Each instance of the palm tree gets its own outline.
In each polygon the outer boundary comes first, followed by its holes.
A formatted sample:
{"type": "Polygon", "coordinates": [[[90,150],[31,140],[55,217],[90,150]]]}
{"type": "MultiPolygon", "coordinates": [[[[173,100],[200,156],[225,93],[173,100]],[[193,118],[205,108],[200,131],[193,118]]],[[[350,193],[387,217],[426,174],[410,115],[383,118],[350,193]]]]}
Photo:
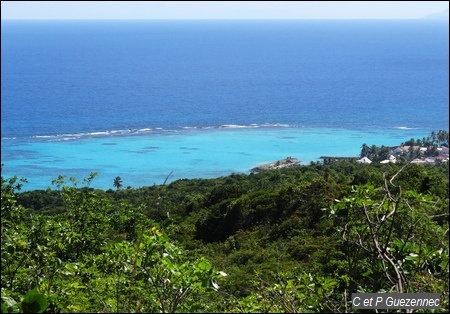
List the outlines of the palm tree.
{"type": "Polygon", "coordinates": [[[432,144],[435,145],[437,144],[437,134],[433,131],[431,134],[432,144]]]}
{"type": "Polygon", "coordinates": [[[391,151],[391,150],[388,146],[382,145],[379,151],[379,159],[384,160],[389,159],[391,151]]]}
{"type": "Polygon", "coordinates": [[[114,179],[113,186],[117,188],[118,191],[122,186],[122,178],[121,180],[120,176],[118,176],[114,179]]]}
{"type": "Polygon", "coordinates": [[[437,138],[440,145],[448,143],[449,133],[443,130],[440,130],[437,135],[437,138]]]}
{"type": "Polygon", "coordinates": [[[370,154],[368,158],[372,160],[373,161],[378,161],[379,157],[378,157],[380,152],[380,148],[377,146],[373,144],[370,148],[370,154]]]}
{"type": "Polygon", "coordinates": [[[361,158],[366,157],[368,157],[370,154],[370,149],[368,145],[364,143],[362,146],[361,152],[360,155],[361,158]]]}

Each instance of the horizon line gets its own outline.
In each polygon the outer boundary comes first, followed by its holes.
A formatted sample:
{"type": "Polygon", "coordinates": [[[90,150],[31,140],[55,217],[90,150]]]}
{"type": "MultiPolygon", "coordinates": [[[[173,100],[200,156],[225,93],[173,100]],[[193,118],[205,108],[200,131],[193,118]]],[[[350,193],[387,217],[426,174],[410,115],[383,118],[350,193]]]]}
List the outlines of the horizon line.
{"type": "Polygon", "coordinates": [[[206,20],[210,21],[213,20],[291,20],[289,21],[296,20],[417,20],[438,21],[442,21],[449,22],[449,19],[431,19],[423,17],[418,18],[2,18],[1,21],[21,21],[28,20],[32,21],[41,20],[98,20],[128,20],[126,21],[135,20],[159,20],[197,20],[195,21],[206,20]]]}

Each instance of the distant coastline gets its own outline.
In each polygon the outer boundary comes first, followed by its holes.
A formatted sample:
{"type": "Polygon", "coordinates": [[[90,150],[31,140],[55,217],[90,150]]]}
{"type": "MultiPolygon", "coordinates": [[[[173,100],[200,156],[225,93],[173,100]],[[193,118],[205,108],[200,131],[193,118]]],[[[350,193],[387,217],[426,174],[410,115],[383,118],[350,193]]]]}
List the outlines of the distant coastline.
{"type": "Polygon", "coordinates": [[[434,20],[449,21],[449,9],[447,9],[439,13],[436,13],[425,16],[423,19],[430,20],[434,20]]]}

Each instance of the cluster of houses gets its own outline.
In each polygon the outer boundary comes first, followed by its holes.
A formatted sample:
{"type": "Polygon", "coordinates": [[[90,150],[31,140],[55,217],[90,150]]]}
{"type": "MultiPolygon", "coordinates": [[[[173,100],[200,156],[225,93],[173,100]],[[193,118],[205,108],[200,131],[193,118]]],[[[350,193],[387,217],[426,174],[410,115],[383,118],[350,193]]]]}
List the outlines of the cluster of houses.
{"type": "MultiPolygon", "coordinates": [[[[427,153],[429,149],[433,149],[431,147],[409,146],[405,145],[396,147],[392,150],[392,154],[386,159],[379,162],[382,163],[394,163],[402,156],[408,159],[411,154],[417,156],[410,162],[412,163],[433,164],[441,162],[449,162],[449,148],[445,146],[441,146],[436,149],[436,153],[431,156],[427,153]]],[[[356,162],[369,164],[373,162],[367,157],[363,157],[363,158],[356,160],[356,162]]]]}

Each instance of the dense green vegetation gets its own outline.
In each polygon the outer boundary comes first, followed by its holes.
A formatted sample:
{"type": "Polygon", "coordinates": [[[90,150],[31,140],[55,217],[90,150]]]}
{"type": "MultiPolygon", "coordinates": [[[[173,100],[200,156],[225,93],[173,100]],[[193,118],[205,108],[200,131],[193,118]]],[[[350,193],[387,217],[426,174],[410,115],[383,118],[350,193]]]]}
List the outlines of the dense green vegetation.
{"type": "Polygon", "coordinates": [[[234,174],[214,179],[179,180],[171,183],[135,189],[122,187],[120,176],[111,183],[116,188],[105,191],[89,188],[96,172],[79,184],[75,179],[61,176],[54,180],[55,190],[20,192],[21,180],[2,178],[1,203],[1,267],[2,311],[48,312],[351,312],[351,292],[419,292],[441,293],[441,313],[449,310],[448,218],[449,206],[449,163],[433,165],[413,164],[404,161],[393,164],[360,164],[348,161],[340,161],[327,165],[317,163],[288,169],[270,170],[255,174],[234,174]]]}

